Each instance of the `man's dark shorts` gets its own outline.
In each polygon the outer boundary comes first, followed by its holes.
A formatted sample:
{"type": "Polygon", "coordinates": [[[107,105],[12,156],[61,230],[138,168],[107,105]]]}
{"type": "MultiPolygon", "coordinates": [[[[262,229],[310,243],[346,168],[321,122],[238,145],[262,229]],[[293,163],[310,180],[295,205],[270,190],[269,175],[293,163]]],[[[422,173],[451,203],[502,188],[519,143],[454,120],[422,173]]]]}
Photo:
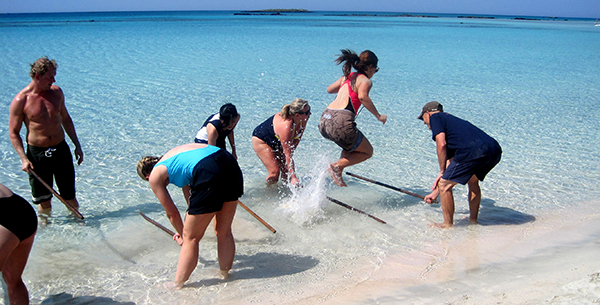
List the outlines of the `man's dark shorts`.
{"type": "Polygon", "coordinates": [[[193,171],[193,177],[190,185],[191,189],[190,205],[188,209],[188,214],[194,215],[211,213],[221,211],[224,202],[235,201],[243,195],[243,176],[240,168],[234,157],[227,151],[220,149],[220,150],[202,159],[195,167],[193,171]]]}
{"type": "MultiPolygon", "coordinates": [[[[49,147],[39,147],[27,145],[27,157],[33,166],[35,173],[49,185],[53,185],[53,177],[56,181],[56,185],[61,196],[66,200],[71,200],[75,198],[75,173],[72,156],[68,144],[64,141],[55,146],[49,147]]],[[[32,190],[33,203],[38,204],[50,200],[53,194],[40,182],[32,175],[29,175],[29,180],[32,190]]]]}
{"type": "Polygon", "coordinates": [[[480,181],[483,181],[487,174],[500,162],[502,151],[499,146],[495,150],[483,157],[465,162],[458,162],[454,160],[450,163],[443,175],[442,179],[453,181],[465,185],[471,178],[474,174],[480,181]]]}

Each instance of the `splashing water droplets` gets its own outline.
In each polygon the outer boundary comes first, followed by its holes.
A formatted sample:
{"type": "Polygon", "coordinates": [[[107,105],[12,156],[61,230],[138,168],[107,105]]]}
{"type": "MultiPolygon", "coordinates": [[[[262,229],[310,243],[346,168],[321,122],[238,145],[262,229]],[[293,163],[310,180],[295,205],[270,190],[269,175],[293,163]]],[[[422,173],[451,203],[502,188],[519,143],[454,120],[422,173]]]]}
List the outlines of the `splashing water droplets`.
{"type": "Polygon", "coordinates": [[[329,163],[325,155],[316,156],[314,165],[307,176],[303,177],[301,187],[289,186],[291,195],[281,199],[280,204],[277,210],[291,219],[294,223],[304,225],[309,225],[325,217],[321,206],[326,200],[326,183],[328,175],[327,168],[329,163]]]}

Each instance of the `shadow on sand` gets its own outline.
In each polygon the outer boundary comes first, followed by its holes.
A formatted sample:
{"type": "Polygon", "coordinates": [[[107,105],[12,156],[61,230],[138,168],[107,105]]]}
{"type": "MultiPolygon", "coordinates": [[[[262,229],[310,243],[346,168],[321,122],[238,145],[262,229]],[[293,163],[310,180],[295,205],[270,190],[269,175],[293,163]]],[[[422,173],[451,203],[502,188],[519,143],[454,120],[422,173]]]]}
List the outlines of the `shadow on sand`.
{"type": "MultiPolygon", "coordinates": [[[[519,225],[536,221],[535,216],[523,213],[509,208],[496,206],[494,200],[488,199],[482,199],[478,219],[478,224],[483,226],[500,225],[519,225]]],[[[460,225],[468,224],[468,209],[460,214],[465,214],[466,218],[460,220],[455,224],[460,225]]]]}
{"type": "Polygon", "coordinates": [[[41,302],[41,305],[53,305],[57,304],[64,305],[86,305],[90,304],[97,305],[136,305],[132,302],[119,302],[106,297],[84,296],[73,297],[73,295],[66,293],[58,293],[60,294],[51,295],[41,302]]]}
{"type": "Polygon", "coordinates": [[[310,269],[318,265],[319,261],[317,259],[307,256],[290,255],[277,253],[259,253],[252,255],[236,255],[236,262],[234,262],[234,271],[229,278],[225,280],[221,279],[208,279],[186,284],[185,287],[196,288],[216,285],[225,282],[248,279],[272,278],[299,273],[310,269]]]}

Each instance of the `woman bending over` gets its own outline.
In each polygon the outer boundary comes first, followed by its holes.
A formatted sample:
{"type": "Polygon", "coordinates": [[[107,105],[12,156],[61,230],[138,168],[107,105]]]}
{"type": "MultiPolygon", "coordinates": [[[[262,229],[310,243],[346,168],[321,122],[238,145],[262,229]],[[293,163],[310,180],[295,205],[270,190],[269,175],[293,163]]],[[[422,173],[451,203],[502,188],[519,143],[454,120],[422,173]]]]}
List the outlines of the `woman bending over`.
{"type": "Polygon", "coordinates": [[[276,114],[272,116],[255,128],[252,139],[253,147],[257,155],[266,167],[268,174],[266,180],[268,184],[276,184],[281,174],[282,179],[293,185],[298,185],[299,181],[296,175],[293,158],[293,154],[301,139],[308,120],[311,114],[311,109],[307,101],[302,99],[296,98],[291,104],[283,106],[282,110],[276,114]]]}
{"type": "Polygon", "coordinates": [[[237,200],[243,193],[243,176],[238,164],[234,157],[228,152],[217,147],[204,144],[191,143],[179,146],[169,150],[163,157],[145,157],[138,162],[137,171],[140,177],[149,182],[152,190],[165,210],[168,218],[177,232],[173,238],[178,244],[182,246],[174,283],[168,283],[168,288],[181,289],[198,263],[199,243],[211,220],[215,217],[215,231],[217,238],[218,255],[220,268],[223,277],[227,277],[228,273],[232,266],[235,252],[235,245],[231,227],[237,205],[237,200]],[[166,186],[171,183],[184,189],[184,194],[189,206],[186,215],[183,222],[166,186]]]}

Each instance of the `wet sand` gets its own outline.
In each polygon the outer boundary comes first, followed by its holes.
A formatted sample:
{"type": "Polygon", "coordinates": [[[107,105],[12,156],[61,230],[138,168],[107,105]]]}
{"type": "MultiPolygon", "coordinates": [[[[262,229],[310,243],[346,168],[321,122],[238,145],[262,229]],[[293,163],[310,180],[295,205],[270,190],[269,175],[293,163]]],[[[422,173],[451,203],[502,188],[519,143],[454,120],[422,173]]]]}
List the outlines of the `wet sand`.
{"type": "MultiPolygon", "coordinates": [[[[545,304],[600,304],[600,204],[587,202],[576,208],[570,208],[549,215],[539,216],[535,222],[516,226],[469,226],[457,227],[443,233],[440,243],[422,251],[387,256],[381,267],[366,280],[341,292],[326,297],[324,304],[545,304]]],[[[299,302],[308,304],[317,300],[313,299],[299,302]]]]}

